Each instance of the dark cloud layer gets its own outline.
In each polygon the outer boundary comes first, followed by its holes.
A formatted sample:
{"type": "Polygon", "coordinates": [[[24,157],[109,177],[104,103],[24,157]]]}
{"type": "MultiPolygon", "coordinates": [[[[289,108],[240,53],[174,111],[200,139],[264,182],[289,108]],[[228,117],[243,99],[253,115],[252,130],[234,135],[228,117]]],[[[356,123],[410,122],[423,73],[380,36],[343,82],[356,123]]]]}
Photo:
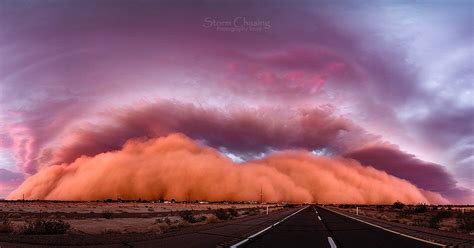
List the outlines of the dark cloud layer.
{"type": "Polygon", "coordinates": [[[127,140],[137,138],[151,138],[163,136],[176,132],[180,132],[215,148],[238,155],[246,159],[253,159],[257,155],[275,150],[292,149],[318,150],[323,149],[333,154],[343,154],[360,162],[364,165],[370,166],[411,182],[423,189],[440,193],[454,201],[463,202],[472,200],[472,191],[458,187],[455,179],[441,165],[420,160],[413,155],[406,153],[391,145],[382,145],[379,137],[368,133],[347,119],[333,113],[334,109],[329,106],[314,108],[293,110],[276,108],[263,108],[250,110],[209,108],[169,101],[158,101],[154,103],[143,103],[139,106],[126,109],[119,109],[109,112],[110,125],[100,126],[89,124],[73,131],[61,147],[44,150],[41,164],[71,163],[80,156],[92,156],[101,153],[119,149],[127,140]]]}
{"type": "Polygon", "coordinates": [[[120,148],[126,141],[132,138],[149,138],[161,136],[176,132],[180,132],[196,140],[200,140],[210,146],[232,152],[250,158],[255,155],[271,150],[290,149],[305,149],[310,150],[326,148],[335,153],[349,150],[362,144],[379,138],[369,134],[349,120],[333,113],[333,109],[329,106],[296,109],[270,108],[243,109],[237,108],[206,108],[194,105],[170,101],[158,101],[151,104],[144,103],[140,106],[133,107],[126,109],[117,109],[109,112],[109,124],[101,126],[89,124],[74,130],[67,136],[63,138],[63,146],[56,150],[46,152],[41,162],[46,164],[69,163],[82,155],[92,155],[120,148]]]}
{"type": "Polygon", "coordinates": [[[474,192],[468,189],[459,188],[455,180],[449,172],[441,165],[420,160],[413,155],[402,151],[393,146],[372,146],[347,153],[344,157],[352,158],[364,164],[387,172],[395,176],[412,182],[417,186],[423,189],[438,192],[449,198],[454,202],[473,202],[474,192]]]}

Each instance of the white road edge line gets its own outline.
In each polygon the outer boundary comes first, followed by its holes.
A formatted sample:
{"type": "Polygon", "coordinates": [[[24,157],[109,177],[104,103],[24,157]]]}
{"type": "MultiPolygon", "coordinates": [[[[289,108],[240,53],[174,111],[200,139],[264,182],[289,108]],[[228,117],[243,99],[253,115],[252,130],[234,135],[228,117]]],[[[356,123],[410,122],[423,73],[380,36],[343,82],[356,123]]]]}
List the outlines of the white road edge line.
{"type": "Polygon", "coordinates": [[[330,245],[331,248],[337,248],[337,247],[334,241],[331,237],[328,237],[328,241],[330,245]]]}
{"type": "Polygon", "coordinates": [[[431,244],[436,245],[442,247],[446,247],[446,245],[442,244],[432,241],[426,240],[412,236],[395,231],[378,225],[367,222],[351,216],[341,213],[334,211],[325,207],[321,207],[323,208],[334,213],[350,218],[369,225],[379,228],[392,233],[400,235],[406,237],[416,240],[431,244]]]}
{"type": "Polygon", "coordinates": [[[318,218],[321,222],[322,220],[320,216],[319,215],[318,218]]]}
{"type": "Polygon", "coordinates": [[[309,207],[309,205],[291,214],[271,225],[254,234],[239,242],[229,247],[232,248],[236,248],[243,244],[247,242],[251,239],[263,233],[268,230],[284,221],[289,218],[300,212],[305,209],[309,207]]]}

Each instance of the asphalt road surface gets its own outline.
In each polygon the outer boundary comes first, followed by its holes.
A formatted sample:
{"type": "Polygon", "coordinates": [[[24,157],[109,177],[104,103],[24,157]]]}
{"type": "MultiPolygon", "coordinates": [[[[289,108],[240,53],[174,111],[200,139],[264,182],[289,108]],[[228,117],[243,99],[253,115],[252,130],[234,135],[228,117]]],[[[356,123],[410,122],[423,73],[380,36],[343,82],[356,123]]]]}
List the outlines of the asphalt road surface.
{"type": "Polygon", "coordinates": [[[347,248],[352,247],[363,247],[367,248],[376,247],[394,247],[398,248],[423,247],[440,247],[436,245],[417,240],[387,231],[329,211],[320,207],[310,206],[259,236],[258,236],[237,247],[257,247],[261,248],[268,247],[339,247],[343,247],[347,248]]]}

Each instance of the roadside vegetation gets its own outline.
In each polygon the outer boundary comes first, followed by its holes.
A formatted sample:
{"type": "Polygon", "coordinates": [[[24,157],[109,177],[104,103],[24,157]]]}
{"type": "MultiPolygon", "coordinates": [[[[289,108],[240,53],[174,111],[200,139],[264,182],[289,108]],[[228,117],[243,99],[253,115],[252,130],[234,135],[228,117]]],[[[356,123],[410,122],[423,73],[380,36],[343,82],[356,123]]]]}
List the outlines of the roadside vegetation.
{"type": "Polygon", "coordinates": [[[263,204],[255,202],[247,202],[240,204],[224,202],[220,203],[202,201],[190,203],[177,202],[172,199],[168,201],[124,200],[109,200],[84,202],[52,201],[0,201],[0,240],[7,240],[24,238],[29,240],[50,239],[43,235],[80,235],[84,234],[91,235],[120,235],[132,233],[141,234],[157,234],[176,230],[184,227],[222,222],[253,215],[265,214],[267,206],[270,212],[293,206],[289,204],[263,204]]]}
{"type": "Polygon", "coordinates": [[[27,220],[23,228],[22,232],[23,234],[34,235],[57,234],[63,234],[67,232],[70,228],[70,225],[66,222],[62,220],[58,219],[54,219],[36,218],[38,219],[33,219],[27,220]]]}
{"type": "Polygon", "coordinates": [[[474,232],[474,208],[470,206],[430,205],[425,204],[407,205],[398,201],[390,205],[364,205],[342,204],[337,206],[341,209],[355,213],[357,206],[359,209],[359,215],[363,215],[384,220],[408,225],[417,226],[447,231],[470,233],[474,232]]]}

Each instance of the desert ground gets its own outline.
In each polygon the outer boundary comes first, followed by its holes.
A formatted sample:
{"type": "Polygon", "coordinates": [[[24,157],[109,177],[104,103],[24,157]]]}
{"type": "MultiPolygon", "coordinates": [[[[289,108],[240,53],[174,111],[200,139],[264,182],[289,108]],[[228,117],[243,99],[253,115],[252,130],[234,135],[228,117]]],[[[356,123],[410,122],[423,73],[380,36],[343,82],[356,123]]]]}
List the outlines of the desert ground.
{"type": "Polygon", "coordinates": [[[391,205],[348,205],[344,204],[338,205],[334,205],[339,209],[354,214],[358,210],[358,215],[370,217],[392,222],[399,223],[411,226],[416,226],[440,230],[442,231],[464,233],[470,235],[474,235],[474,206],[470,205],[457,206],[455,205],[406,205],[398,202],[391,205]]]}
{"type": "MultiPolygon", "coordinates": [[[[253,202],[233,203],[229,202],[211,203],[207,202],[133,201],[112,200],[84,202],[50,201],[19,201],[0,201],[0,243],[5,244],[64,245],[80,245],[113,244],[156,239],[179,232],[184,232],[215,225],[222,225],[226,226],[231,222],[267,216],[267,212],[272,216],[283,215],[296,206],[285,203],[271,203],[265,204],[253,202]]],[[[329,208],[350,214],[373,218],[404,226],[414,230],[436,230],[438,235],[467,240],[474,236],[474,206],[406,205],[398,202],[390,205],[359,205],[341,204],[325,205],[329,208]]]]}
{"type": "Polygon", "coordinates": [[[125,236],[137,236],[131,239],[139,239],[149,234],[157,235],[175,231],[184,228],[214,223],[256,215],[265,215],[268,209],[269,214],[289,206],[286,204],[232,203],[223,202],[219,203],[197,202],[190,203],[186,202],[175,203],[167,201],[163,202],[143,201],[110,201],[78,202],[46,201],[0,201],[0,241],[11,242],[22,242],[35,243],[39,239],[57,239],[59,234],[63,240],[67,240],[62,243],[68,243],[67,238],[71,237],[72,244],[77,243],[81,236],[87,236],[88,241],[96,239],[98,244],[112,235],[116,237],[125,236]]]}
{"type": "Polygon", "coordinates": [[[137,232],[159,231],[163,229],[181,226],[185,226],[189,224],[203,224],[211,222],[266,212],[267,206],[270,212],[281,208],[281,204],[252,204],[204,203],[167,203],[145,202],[59,202],[37,201],[16,201],[10,202],[6,201],[0,203],[0,212],[4,221],[4,228],[6,232],[23,233],[28,220],[37,219],[52,221],[62,221],[70,225],[68,232],[95,234],[106,232],[114,232],[118,233],[137,232]]]}

